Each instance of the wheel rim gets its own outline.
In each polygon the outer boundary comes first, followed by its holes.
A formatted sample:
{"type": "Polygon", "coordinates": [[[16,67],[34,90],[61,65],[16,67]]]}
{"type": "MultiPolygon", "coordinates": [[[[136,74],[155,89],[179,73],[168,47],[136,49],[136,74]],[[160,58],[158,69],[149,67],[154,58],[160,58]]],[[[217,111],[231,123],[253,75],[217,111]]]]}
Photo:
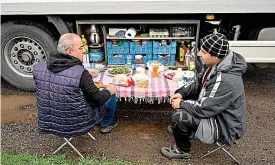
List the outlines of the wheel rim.
{"type": "Polygon", "coordinates": [[[39,62],[46,59],[47,58],[46,53],[42,46],[39,43],[32,39],[27,37],[21,37],[23,36],[19,37],[15,37],[9,40],[7,44],[5,45],[4,49],[4,53],[5,59],[10,68],[15,72],[20,75],[24,77],[33,77],[33,67],[39,62]]]}

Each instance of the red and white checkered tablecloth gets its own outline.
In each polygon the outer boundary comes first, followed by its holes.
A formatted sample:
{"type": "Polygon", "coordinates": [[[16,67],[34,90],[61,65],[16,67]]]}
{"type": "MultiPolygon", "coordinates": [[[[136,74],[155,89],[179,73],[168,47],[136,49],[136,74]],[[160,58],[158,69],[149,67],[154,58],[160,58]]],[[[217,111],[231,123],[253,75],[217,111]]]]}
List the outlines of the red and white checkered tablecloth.
{"type": "MultiPolygon", "coordinates": [[[[151,104],[155,102],[156,101],[158,101],[158,103],[163,102],[167,102],[169,101],[169,97],[179,88],[180,88],[180,83],[165,78],[163,72],[160,72],[159,78],[155,78],[151,76],[151,72],[147,70],[146,73],[150,79],[149,80],[149,84],[147,88],[140,88],[136,86],[127,87],[117,86],[117,92],[116,94],[118,99],[124,98],[128,101],[135,101],[133,102],[137,103],[140,101],[144,101],[151,104]]],[[[101,72],[97,77],[93,79],[96,82],[101,82],[105,85],[112,83],[113,77],[108,75],[106,69],[105,72],[101,72]]],[[[134,75],[135,71],[131,74],[134,75]]]]}

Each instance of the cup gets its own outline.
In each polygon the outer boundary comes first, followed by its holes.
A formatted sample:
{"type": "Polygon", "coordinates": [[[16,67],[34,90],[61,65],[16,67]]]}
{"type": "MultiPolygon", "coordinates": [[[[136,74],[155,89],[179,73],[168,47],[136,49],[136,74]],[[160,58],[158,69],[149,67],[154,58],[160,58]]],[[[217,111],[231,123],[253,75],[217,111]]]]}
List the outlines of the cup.
{"type": "Polygon", "coordinates": [[[155,77],[159,77],[159,65],[157,64],[153,64],[152,67],[152,76],[155,77]]]}

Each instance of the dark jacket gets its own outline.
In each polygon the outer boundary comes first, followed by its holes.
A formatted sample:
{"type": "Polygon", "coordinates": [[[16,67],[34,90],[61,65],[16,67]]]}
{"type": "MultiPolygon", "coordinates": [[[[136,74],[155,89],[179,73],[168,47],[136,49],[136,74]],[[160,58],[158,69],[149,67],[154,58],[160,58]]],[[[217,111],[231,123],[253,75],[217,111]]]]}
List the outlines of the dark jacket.
{"type": "Polygon", "coordinates": [[[197,76],[196,81],[187,87],[182,87],[174,93],[179,93],[183,96],[183,100],[180,106],[191,114],[197,117],[202,119],[213,118],[217,120],[217,126],[219,133],[218,139],[224,143],[230,144],[241,137],[244,133],[246,129],[246,103],[244,87],[243,83],[242,76],[246,71],[247,65],[243,57],[240,55],[231,51],[220,63],[215,65],[210,73],[210,78],[206,82],[204,87],[202,87],[202,78],[204,74],[209,68],[204,68],[202,74],[197,76]],[[195,96],[198,98],[194,100],[187,100],[195,96]]]}
{"type": "Polygon", "coordinates": [[[81,61],[72,56],[57,52],[53,52],[47,61],[41,62],[34,67],[34,77],[36,84],[36,91],[38,102],[38,123],[39,129],[43,132],[48,132],[65,137],[69,137],[76,136],[88,133],[94,125],[101,121],[106,111],[104,104],[110,98],[110,92],[106,90],[101,91],[94,85],[91,77],[82,65],[81,61]]]}
{"type": "MultiPolygon", "coordinates": [[[[94,84],[93,80],[91,76],[87,70],[84,70],[84,71],[81,77],[79,87],[81,88],[86,99],[92,106],[97,105],[102,105],[106,102],[107,102],[110,96],[111,95],[109,91],[107,90],[100,91],[94,84]]],[[[81,65],[82,67],[82,62],[78,59],[70,55],[67,55],[56,51],[51,53],[49,58],[47,61],[47,67],[51,72],[56,73],[57,73],[64,70],[76,65],[81,65]]]]}

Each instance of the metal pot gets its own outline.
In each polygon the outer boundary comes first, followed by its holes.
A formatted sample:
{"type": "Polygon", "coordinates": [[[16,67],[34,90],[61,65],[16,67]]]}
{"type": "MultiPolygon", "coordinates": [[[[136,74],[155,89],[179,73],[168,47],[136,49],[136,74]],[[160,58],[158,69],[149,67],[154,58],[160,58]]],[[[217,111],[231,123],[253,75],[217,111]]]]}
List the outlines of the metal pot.
{"type": "Polygon", "coordinates": [[[98,33],[98,31],[96,27],[96,25],[91,25],[90,32],[91,32],[90,39],[92,45],[98,45],[100,42],[100,37],[98,33]]]}

